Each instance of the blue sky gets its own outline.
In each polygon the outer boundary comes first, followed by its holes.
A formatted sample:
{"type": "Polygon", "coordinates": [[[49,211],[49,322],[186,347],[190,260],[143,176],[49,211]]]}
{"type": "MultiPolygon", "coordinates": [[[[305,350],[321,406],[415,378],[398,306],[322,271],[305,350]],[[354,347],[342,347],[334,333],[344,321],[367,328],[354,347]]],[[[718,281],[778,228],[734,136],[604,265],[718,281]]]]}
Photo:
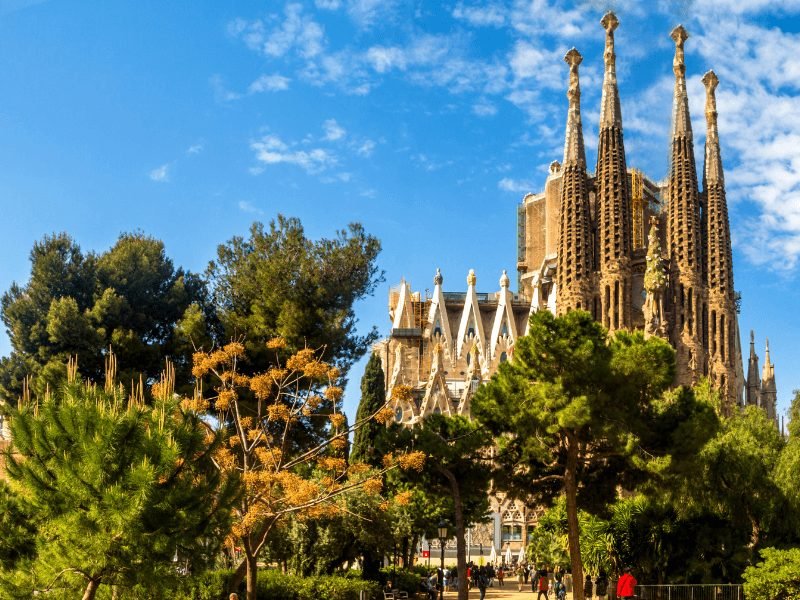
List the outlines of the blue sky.
{"type": "MultiPolygon", "coordinates": [[[[140,229],[164,240],[175,263],[202,272],[220,242],[246,232],[250,223],[282,213],[300,217],[311,236],[324,236],[354,220],[382,239],[386,284],[357,308],[361,324],[388,332],[387,291],[405,276],[417,290],[429,288],[436,267],[442,267],[446,290],[462,290],[468,268],[475,268],[480,291],[495,291],[501,270],[515,271],[516,206],[524,192],[541,190],[550,161],[561,158],[566,110],[566,50],[575,45],[585,57],[580,71],[588,164],[594,164],[604,39],[599,20],[607,8],[618,11],[617,60],[628,163],[659,179],[666,175],[672,83],[670,29],[680,22],[688,28],[687,73],[698,158],[702,156],[704,130],[702,74],[713,67],[720,78],[718,108],[734,243],[735,286],[744,295],[740,321],[747,353],[747,331],[754,328],[762,364],[764,337],[769,336],[779,391],[779,410],[785,412],[793,389],[800,388],[800,118],[800,0],[711,0],[704,2],[545,2],[538,0],[327,0],[243,2],[93,2],[0,0],[0,289],[29,277],[28,253],[34,241],[53,231],[68,231],[85,249],[106,250],[122,231],[140,229]]],[[[8,337],[1,333],[0,354],[9,353],[8,337]]],[[[345,400],[351,408],[357,400],[352,385],[345,400]]]]}

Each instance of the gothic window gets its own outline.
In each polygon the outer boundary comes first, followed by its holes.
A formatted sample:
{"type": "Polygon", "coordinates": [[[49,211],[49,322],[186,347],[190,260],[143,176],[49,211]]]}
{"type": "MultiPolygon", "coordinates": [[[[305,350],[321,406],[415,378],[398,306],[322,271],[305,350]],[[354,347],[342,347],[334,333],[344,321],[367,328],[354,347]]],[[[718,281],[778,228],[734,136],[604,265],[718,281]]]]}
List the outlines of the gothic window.
{"type": "Polygon", "coordinates": [[[403,411],[401,407],[397,407],[395,411],[395,419],[398,423],[403,421],[403,411]]]}
{"type": "Polygon", "coordinates": [[[433,410],[433,414],[440,414],[441,412],[441,411],[439,407],[440,406],[436,406],[433,410]]]}
{"type": "Polygon", "coordinates": [[[507,361],[507,354],[506,352],[502,352],[500,356],[500,362],[503,362],[507,361]]]}
{"type": "Polygon", "coordinates": [[[501,336],[507,336],[508,334],[508,326],[507,321],[503,321],[502,327],[501,330],[501,336]]]}
{"type": "Polygon", "coordinates": [[[471,364],[471,352],[468,352],[466,356],[466,362],[468,366],[471,364]]]}

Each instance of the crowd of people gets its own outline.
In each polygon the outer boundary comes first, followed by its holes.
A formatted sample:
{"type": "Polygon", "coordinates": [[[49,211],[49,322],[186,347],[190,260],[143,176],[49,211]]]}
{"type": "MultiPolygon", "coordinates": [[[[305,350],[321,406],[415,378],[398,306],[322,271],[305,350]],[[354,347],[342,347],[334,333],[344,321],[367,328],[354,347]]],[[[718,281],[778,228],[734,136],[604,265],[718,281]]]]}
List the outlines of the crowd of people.
{"type": "MultiPolygon", "coordinates": [[[[570,573],[557,568],[551,571],[546,564],[537,569],[526,563],[514,565],[501,564],[497,566],[490,564],[478,566],[471,562],[467,564],[465,575],[470,588],[479,589],[481,600],[485,598],[486,589],[493,586],[496,580],[498,587],[504,587],[506,577],[516,577],[519,592],[524,591],[530,581],[531,591],[537,595],[535,600],[565,600],[568,589],[572,584],[570,573]]],[[[445,568],[441,574],[439,569],[433,571],[428,579],[423,581],[423,588],[432,600],[436,600],[441,580],[446,591],[456,589],[458,585],[459,574],[456,568],[445,568]]],[[[583,583],[584,597],[588,599],[597,598],[602,600],[608,597],[609,581],[605,572],[601,571],[595,578],[587,574],[583,583]]],[[[630,568],[626,568],[617,582],[616,597],[621,600],[632,600],[635,596],[635,589],[637,582],[632,573],[630,568]]]]}

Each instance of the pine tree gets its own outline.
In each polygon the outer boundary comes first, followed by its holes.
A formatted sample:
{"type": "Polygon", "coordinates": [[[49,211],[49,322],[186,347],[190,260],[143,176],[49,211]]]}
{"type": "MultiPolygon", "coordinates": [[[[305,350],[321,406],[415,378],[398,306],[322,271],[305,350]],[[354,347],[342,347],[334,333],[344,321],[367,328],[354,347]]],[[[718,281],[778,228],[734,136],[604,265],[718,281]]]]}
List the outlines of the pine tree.
{"type": "Polygon", "coordinates": [[[30,517],[32,557],[21,556],[1,575],[7,597],[30,597],[58,589],[92,600],[102,585],[167,587],[177,573],[173,561],[176,556],[193,570],[199,570],[212,559],[230,524],[230,507],[236,495],[235,480],[222,477],[211,461],[219,441],[191,407],[177,405],[170,377],[155,385],[153,406],[146,406],[140,393],[127,398],[121,388],[109,383],[103,388],[77,380],[73,362],[68,383],[59,393],[46,396],[41,403],[24,399],[18,409],[9,409],[13,444],[6,455],[8,474],[15,499],[30,517]]]}

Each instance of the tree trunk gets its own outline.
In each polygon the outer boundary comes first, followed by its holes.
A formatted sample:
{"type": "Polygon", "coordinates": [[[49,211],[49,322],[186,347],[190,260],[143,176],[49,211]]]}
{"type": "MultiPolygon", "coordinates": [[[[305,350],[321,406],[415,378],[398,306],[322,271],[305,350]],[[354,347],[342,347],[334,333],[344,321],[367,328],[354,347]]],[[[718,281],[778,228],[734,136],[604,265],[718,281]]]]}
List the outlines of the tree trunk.
{"type": "Polygon", "coordinates": [[[574,436],[569,435],[567,439],[567,462],[564,474],[564,483],[566,499],[566,508],[568,531],[568,541],[572,572],[573,586],[573,600],[584,600],[583,585],[584,580],[580,547],[580,527],[578,518],[577,497],[577,470],[578,446],[574,436]]]}
{"type": "Polygon", "coordinates": [[[466,550],[465,535],[466,527],[464,519],[463,508],[460,492],[460,486],[456,477],[449,469],[440,468],[439,469],[449,481],[453,500],[455,516],[455,530],[457,553],[458,595],[458,600],[468,600],[468,584],[466,576],[466,550]]]}
{"type": "Polygon", "coordinates": [[[82,600],[94,600],[95,597],[100,584],[100,579],[91,579],[88,584],[83,595],[82,600]]]}
{"type": "Polygon", "coordinates": [[[234,571],[228,583],[228,594],[238,592],[239,587],[245,576],[247,571],[247,561],[245,557],[239,564],[234,571]]]}
{"type": "Polygon", "coordinates": [[[245,546],[246,561],[246,600],[256,600],[257,596],[257,557],[252,553],[251,548],[249,546],[245,546]]]}

